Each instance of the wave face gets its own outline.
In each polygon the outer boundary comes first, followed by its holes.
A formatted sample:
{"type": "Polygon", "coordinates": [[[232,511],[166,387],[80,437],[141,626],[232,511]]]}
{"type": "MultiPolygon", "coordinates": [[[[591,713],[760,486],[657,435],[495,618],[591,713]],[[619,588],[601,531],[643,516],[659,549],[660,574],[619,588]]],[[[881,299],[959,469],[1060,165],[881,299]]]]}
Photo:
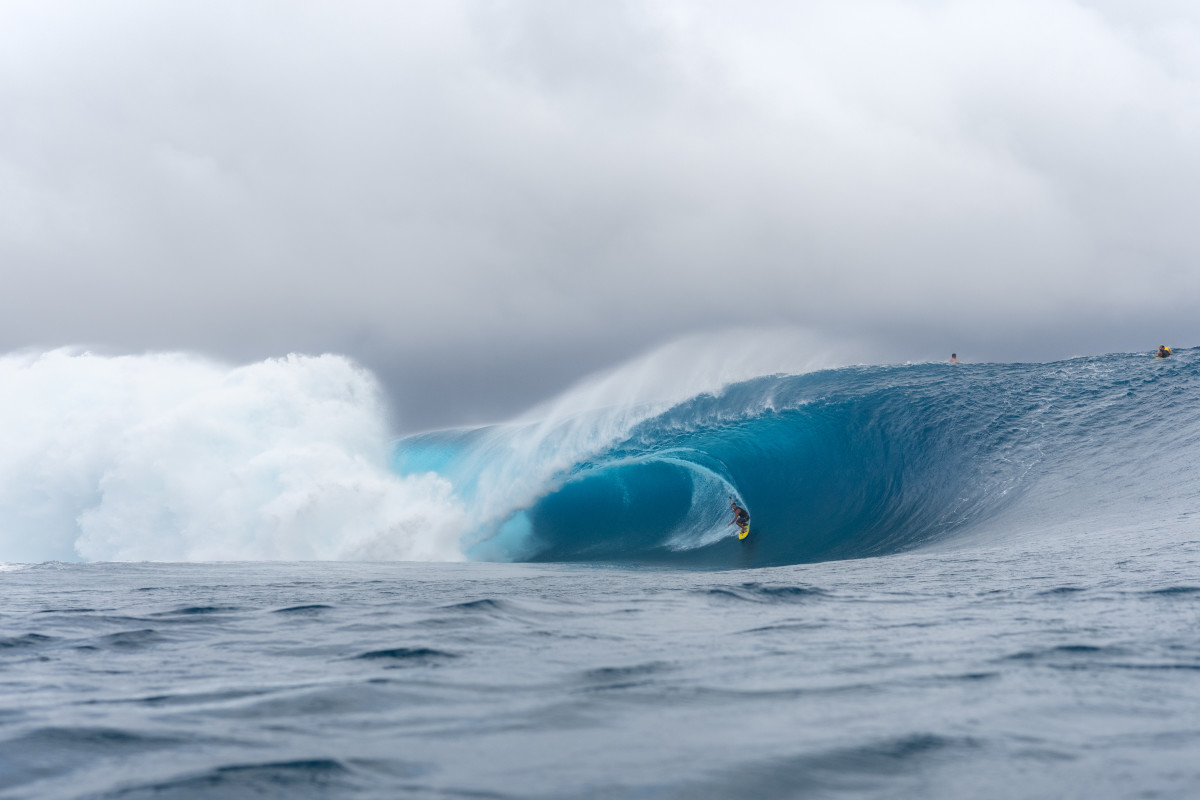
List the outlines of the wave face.
{"type": "Polygon", "coordinates": [[[745,337],[723,352],[706,341],[663,349],[580,386],[518,420],[492,426],[427,433],[389,441],[385,400],[373,376],[342,356],[294,356],[235,367],[181,354],[106,357],[65,350],[0,358],[0,563],[37,561],[398,560],[599,561],[709,567],[746,567],[884,555],[921,547],[1075,528],[1188,525],[1200,471],[1199,350],[1180,350],[1170,361],[1120,354],[1048,364],[919,365],[828,368],[796,358],[789,374],[761,376],[762,364],[782,359],[745,337]],[[750,538],[737,541],[728,504],[732,496],[752,514],[750,538]]]}
{"type": "Polygon", "coordinates": [[[463,547],[469,557],[501,560],[642,562],[702,566],[764,566],[883,555],[976,535],[986,538],[1074,526],[1171,524],[1190,515],[1185,497],[1195,495],[1200,453],[1200,411],[1179,398],[1194,396],[1199,381],[1195,351],[1181,351],[1170,361],[1120,354],[1048,364],[921,365],[832,369],[803,375],[760,377],[669,404],[615,407],[562,415],[558,420],[418,435],[398,441],[392,463],[399,474],[435,472],[454,485],[472,523],[463,547]],[[731,497],[751,512],[751,536],[739,542],[729,521],[731,497]]]}

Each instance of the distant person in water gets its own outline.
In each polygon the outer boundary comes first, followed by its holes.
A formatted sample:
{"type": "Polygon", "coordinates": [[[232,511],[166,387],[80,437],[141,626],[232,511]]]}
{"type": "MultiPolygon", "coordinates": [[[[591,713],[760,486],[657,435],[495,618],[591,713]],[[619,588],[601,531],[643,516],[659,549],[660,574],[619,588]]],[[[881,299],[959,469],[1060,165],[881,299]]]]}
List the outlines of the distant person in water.
{"type": "Polygon", "coordinates": [[[731,496],[730,503],[734,518],[728,525],[736,525],[741,531],[748,526],[750,519],[748,512],[743,508],[737,505],[735,500],[731,496]]]}
{"type": "Polygon", "coordinates": [[[958,358],[957,357],[956,353],[952,353],[949,363],[960,363],[958,358]]]}
{"type": "Polygon", "coordinates": [[[1156,358],[1167,358],[1172,355],[1171,348],[1165,345],[1160,345],[1157,353],[1156,358]]]}

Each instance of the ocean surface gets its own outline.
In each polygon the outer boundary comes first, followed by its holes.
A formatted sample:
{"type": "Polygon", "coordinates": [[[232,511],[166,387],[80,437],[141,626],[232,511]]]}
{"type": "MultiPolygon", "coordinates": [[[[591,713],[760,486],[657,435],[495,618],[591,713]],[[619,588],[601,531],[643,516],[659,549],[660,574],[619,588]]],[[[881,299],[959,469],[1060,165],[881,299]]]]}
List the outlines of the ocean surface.
{"type": "Polygon", "coordinates": [[[106,359],[65,352],[0,359],[0,376],[28,401],[5,400],[7,450],[0,457],[0,662],[0,798],[384,797],[388,798],[1197,797],[1200,780],[1200,352],[1180,349],[1171,361],[1123,353],[1047,364],[861,366],[744,378],[684,379],[652,363],[582,387],[515,421],[389,440],[371,377],[338,357],[284,359],[231,370],[183,358],[106,359]],[[728,523],[730,497],[751,512],[751,536],[741,543],[728,523]],[[52,393],[79,386],[78,401],[52,393]]]}

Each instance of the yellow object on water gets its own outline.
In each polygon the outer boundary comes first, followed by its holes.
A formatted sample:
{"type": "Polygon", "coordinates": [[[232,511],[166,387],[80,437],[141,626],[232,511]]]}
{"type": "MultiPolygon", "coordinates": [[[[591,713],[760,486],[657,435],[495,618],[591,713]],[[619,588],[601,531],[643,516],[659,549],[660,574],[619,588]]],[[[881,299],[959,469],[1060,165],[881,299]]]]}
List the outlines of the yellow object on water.
{"type": "Polygon", "coordinates": [[[744,539],[748,536],[749,532],[749,524],[746,524],[739,529],[738,539],[744,539]]]}

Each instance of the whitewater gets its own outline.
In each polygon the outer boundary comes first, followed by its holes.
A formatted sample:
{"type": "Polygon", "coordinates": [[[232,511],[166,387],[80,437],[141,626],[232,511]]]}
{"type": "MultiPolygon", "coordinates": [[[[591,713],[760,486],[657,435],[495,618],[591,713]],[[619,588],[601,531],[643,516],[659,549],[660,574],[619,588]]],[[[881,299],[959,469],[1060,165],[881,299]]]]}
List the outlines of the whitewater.
{"type": "Polygon", "coordinates": [[[291,356],[236,367],[189,354],[105,355],[67,349],[0,356],[0,798],[280,797],[1190,797],[1200,783],[1200,478],[1200,350],[1178,348],[1172,359],[1122,353],[1047,363],[862,365],[852,352],[758,335],[674,344],[586,382],[510,421],[393,436],[385,394],[371,373],[341,355],[291,356]],[[728,501],[750,510],[751,536],[738,542],[728,501]]]}

